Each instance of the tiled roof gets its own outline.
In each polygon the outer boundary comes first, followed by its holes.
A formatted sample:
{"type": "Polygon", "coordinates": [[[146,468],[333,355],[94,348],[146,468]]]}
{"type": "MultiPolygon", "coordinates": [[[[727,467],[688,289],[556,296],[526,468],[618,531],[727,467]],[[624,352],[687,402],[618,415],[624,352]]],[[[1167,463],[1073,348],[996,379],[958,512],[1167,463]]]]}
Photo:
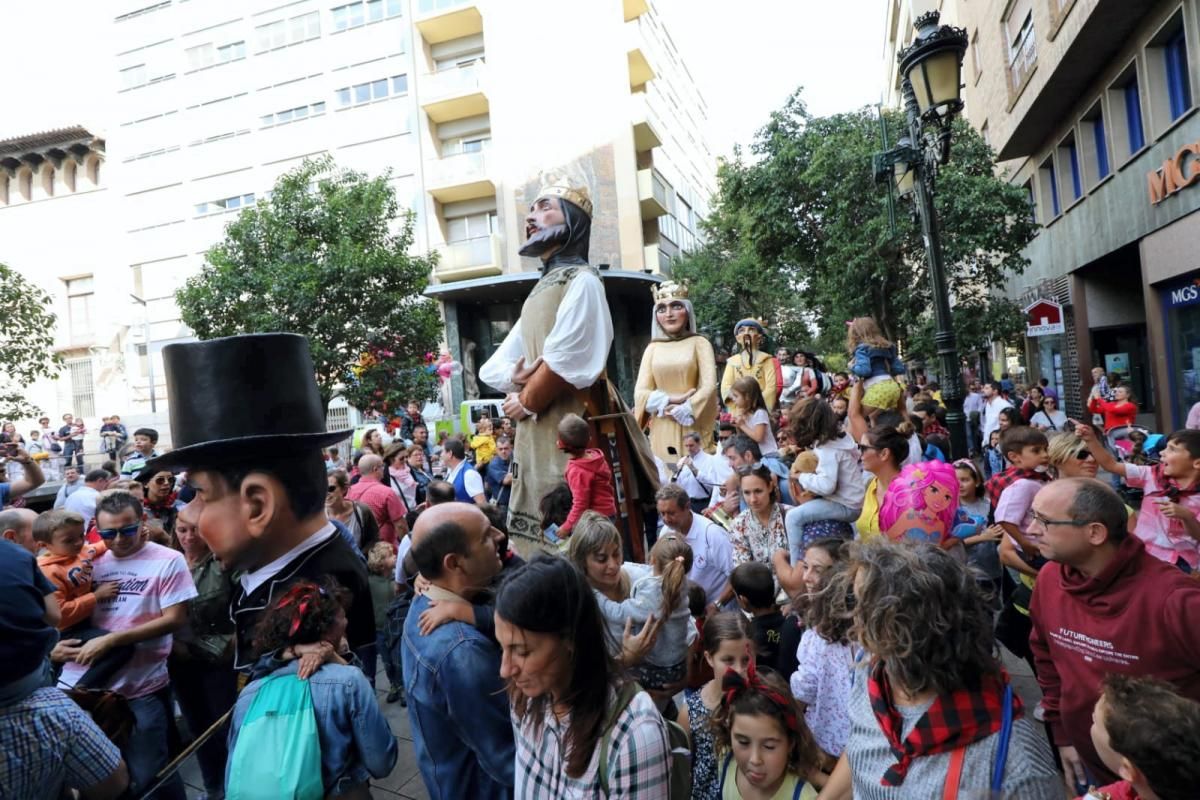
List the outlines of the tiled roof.
{"type": "Polygon", "coordinates": [[[0,141],[0,156],[25,153],[51,147],[65,145],[77,142],[89,142],[97,137],[81,125],[63,128],[45,131],[7,139],[0,141]]]}

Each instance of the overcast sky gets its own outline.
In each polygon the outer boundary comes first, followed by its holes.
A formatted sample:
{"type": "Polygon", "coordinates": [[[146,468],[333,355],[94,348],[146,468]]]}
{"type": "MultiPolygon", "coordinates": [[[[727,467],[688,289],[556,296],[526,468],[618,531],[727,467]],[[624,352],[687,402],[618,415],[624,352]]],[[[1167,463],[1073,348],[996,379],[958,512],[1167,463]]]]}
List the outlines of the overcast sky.
{"type": "MultiPolygon", "coordinates": [[[[748,144],[771,111],[781,106],[793,89],[804,86],[804,97],[812,113],[824,115],[878,102],[882,80],[883,31],[887,0],[663,0],[654,2],[710,107],[710,139],[715,155],[729,156],[735,143],[748,144]]],[[[102,130],[109,123],[103,104],[115,81],[112,56],[103,33],[112,25],[106,2],[72,2],[68,24],[55,26],[52,35],[21,33],[8,37],[0,53],[0,73],[9,76],[6,87],[6,114],[0,117],[0,138],[82,123],[102,130]]],[[[491,8],[501,9],[529,0],[499,0],[491,8]]]]}

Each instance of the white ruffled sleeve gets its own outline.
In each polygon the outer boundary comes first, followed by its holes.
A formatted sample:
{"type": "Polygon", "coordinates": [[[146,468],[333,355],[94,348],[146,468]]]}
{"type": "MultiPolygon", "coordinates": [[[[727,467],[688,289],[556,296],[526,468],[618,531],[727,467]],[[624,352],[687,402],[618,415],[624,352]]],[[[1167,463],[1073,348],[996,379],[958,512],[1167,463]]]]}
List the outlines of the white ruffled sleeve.
{"type": "Polygon", "coordinates": [[[518,361],[525,354],[521,332],[520,320],[518,320],[494,354],[480,367],[477,377],[485,383],[497,390],[507,393],[519,391],[520,387],[511,381],[518,361]]]}
{"type": "Polygon", "coordinates": [[[553,372],[578,389],[583,389],[593,385],[604,370],[613,338],[612,320],[601,280],[592,273],[581,270],[571,281],[557,312],[555,323],[545,342],[542,352],[543,360],[553,372]]]}

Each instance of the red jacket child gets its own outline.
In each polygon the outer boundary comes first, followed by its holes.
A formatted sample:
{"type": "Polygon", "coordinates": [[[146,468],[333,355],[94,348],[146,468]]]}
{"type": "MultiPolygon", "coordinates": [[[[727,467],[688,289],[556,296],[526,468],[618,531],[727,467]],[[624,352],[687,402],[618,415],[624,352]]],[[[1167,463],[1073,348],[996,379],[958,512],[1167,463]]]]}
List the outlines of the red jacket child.
{"type": "Polygon", "coordinates": [[[572,455],[567,464],[565,472],[565,479],[572,492],[572,507],[569,515],[557,534],[561,538],[570,533],[584,511],[593,510],[607,517],[614,517],[617,513],[613,483],[613,474],[602,452],[598,449],[588,448],[578,457],[572,455]]]}

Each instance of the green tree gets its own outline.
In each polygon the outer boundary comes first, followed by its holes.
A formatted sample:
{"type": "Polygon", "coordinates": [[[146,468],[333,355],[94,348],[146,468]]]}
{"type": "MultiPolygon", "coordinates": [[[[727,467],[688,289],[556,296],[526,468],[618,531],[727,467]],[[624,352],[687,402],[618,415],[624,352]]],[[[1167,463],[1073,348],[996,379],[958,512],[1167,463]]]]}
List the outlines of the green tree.
{"type": "MultiPolygon", "coordinates": [[[[855,316],[872,315],[890,339],[904,343],[908,355],[928,357],[933,353],[929,319],[932,300],[919,223],[906,203],[896,203],[894,229],[889,220],[887,190],[874,182],[872,154],[882,148],[878,112],[866,109],[820,118],[809,116],[798,91],[759,131],[748,160],[739,155],[721,167],[718,196],[706,228],[711,244],[680,261],[683,275],[694,276],[712,260],[724,258],[723,269],[730,270],[728,254],[738,253],[739,271],[715,282],[733,297],[700,295],[696,316],[703,322],[724,303],[749,301],[737,311],[766,317],[788,333],[800,327],[798,342],[810,339],[818,352],[844,350],[845,321],[855,316]]],[[[982,348],[989,338],[1008,338],[1020,316],[1014,305],[991,296],[1028,265],[1021,251],[1036,232],[1024,191],[994,175],[994,154],[974,130],[961,121],[954,123],[951,162],[940,170],[935,203],[940,220],[949,288],[957,304],[954,316],[962,353],[982,348]]],[[[897,140],[903,122],[900,114],[885,114],[891,143],[897,140]]]]}
{"type": "Polygon", "coordinates": [[[47,310],[51,300],[45,291],[25,279],[20,273],[0,262],[0,285],[4,286],[5,308],[3,323],[0,327],[0,419],[10,420],[35,417],[44,412],[26,400],[24,388],[41,378],[55,378],[62,367],[62,359],[54,350],[54,335],[56,316],[47,310]]]}
{"type": "Polygon", "coordinates": [[[370,410],[368,396],[393,407],[397,398],[431,397],[437,380],[423,369],[425,353],[435,350],[441,327],[436,305],[422,296],[435,259],[410,255],[412,214],[404,215],[397,230],[393,229],[400,210],[387,175],[373,178],[337,167],[329,156],[306,162],[280,177],[269,196],[241,213],[226,229],[224,239],[207,252],[204,268],[175,293],[184,321],[202,339],[246,333],[281,331],[297,333],[308,337],[321,395],[326,404],[340,387],[360,410],[370,410]],[[358,391],[358,376],[351,368],[372,348],[386,348],[391,374],[386,397],[358,391]]]}

